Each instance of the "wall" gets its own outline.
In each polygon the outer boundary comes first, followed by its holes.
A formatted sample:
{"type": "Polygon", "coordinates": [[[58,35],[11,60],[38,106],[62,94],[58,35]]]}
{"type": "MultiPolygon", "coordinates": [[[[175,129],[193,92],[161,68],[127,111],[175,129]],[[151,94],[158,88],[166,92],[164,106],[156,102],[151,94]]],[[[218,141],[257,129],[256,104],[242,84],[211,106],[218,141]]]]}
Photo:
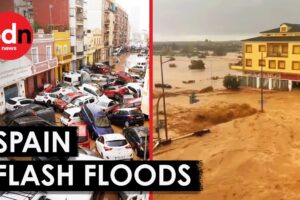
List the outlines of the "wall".
{"type": "Polygon", "coordinates": [[[34,21],[36,22],[46,30],[48,30],[48,26],[49,24],[53,24],[57,27],[54,29],[63,30],[68,30],[69,28],[69,1],[67,0],[32,0],[34,17],[34,21]],[[49,8],[50,3],[52,5],[52,9],[49,8]],[[50,19],[50,9],[51,11],[51,15],[52,17],[50,19]]]}

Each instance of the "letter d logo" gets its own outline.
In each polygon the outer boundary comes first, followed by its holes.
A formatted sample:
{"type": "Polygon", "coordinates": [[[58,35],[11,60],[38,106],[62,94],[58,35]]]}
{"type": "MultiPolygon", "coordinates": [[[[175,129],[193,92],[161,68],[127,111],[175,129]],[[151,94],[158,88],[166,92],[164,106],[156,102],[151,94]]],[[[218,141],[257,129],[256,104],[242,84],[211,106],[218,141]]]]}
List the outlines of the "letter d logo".
{"type": "Polygon", "coordinates": [[[12,12],[0,12],[0,19],[2,19],[0,25],[0,59],[7,60],[12,60],[17,59],[25,55],[31,47],[33,39],[33,32],[32,28],[30,24],[26,18],[16,13],[12,12]]]}

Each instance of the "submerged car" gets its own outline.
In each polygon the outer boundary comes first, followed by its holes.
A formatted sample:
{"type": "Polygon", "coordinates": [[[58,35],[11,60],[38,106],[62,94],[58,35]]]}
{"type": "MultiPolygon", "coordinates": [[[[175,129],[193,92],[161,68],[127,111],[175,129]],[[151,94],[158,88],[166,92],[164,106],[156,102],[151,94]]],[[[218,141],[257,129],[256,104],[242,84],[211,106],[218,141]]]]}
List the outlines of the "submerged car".
{"type": "Polygon", "coordinates": [[[72,123],[74,124],[70,124],[70,126],[74,126],[77,127],[77,131],[78,141],[79,146],[83,147],[84,148],[90,149],[90,136],[87,126],[87,124],[83,123],[72,123]]]}
{"type": "Polygon", "coordinates": [[[10,126],[55,126],[55,124],[49,122],[37,116],[25,116],[27,117],[23,117],[15,119],[9,124],[7,125],[10,126]]]}
{"type": "Polygon", "coordinates": [[[35,104],[30,104],[23,107],[21,107],[17,109],[16,110],[6,114],[4,117],[4,121],[6,124],[10,124],[13,120],[21,117],[32,116],[37,116],[51,123],[55,123],[55,113],[53,109],[54,108],[47,108],[43,106],[35,104]]]}
{"type": "Polygon", "coordinates": [[[111,133],[113,134],[108,134],[100,136],[96,141],[96,148],[102,158],[106,160],[132,160],[133,158],[133,153],[130,145],[122,134],[118,133],[111,133]]]}
{"type": "Polygon", "coordinates": [[[20,107],[26,106],[26,105],[34,103],[34,101],[35,100],[24,97],[14,97],[9,99],[8,99],[5,105],[6,106],[6,110],[9,111],[13,111],[20,107]]]}
{"type": "Polygon", "coordinates": [[[144,153],[146,152],[146,158],[150,157],[149,156],[149,129],[145,127],[128,127],[123,130],[123,133],[125,137],[130,144],[134,151],[135,151],[136,155],[140,157],[144,157],[144,153]]]}
{"type": "Polygon", "coordinates": [[[113,133],[113,128],[112,130],[111,124],[105,112],[103,112],[101,106],[100,106],[96,104],[85,104],[82,109],[80,115],[84,122],[88,125],[89,129],[91,132],[92,138],[95,139],[102,135],[110,133],[113,133]]]}
{"type": "Polygon", "coordinates": [[[75,100],[75,99],[80,97],[84,95],[83,94],[79,92],[75,92],[77,93],[69,93],[61,98],[62,99],[56,99],[54,103],[54,108],[60,111],[62,111],[66,108],[68,104],[75,100]]]}
{"type": "Polygon", "coordinates": [[[40,104],[47,105],[49,107],[53,105],[56,99],[57,99],[61,96],[59,95],[50,93],[46,93],[42,92],[37,94],[34,100],[35,102],[40,104]]]}
{"type": "Polygon", "coordinates": [[[63,125],[68,126],[71,124],[77,123],[81,122],[80,116],[79,116],[81,109],[80,107],[73,107],[71,108],[65,109],[61,116],[60,120],[63,125]]]}
{"type": "Polygon", "coordinates": [[[122,127],[126,127],[131,126],[138,125],[142,126],[144,123],[144,115],[141,111],[136,109],[137,108],[121,108],[123,109],[119,109],[115,112],[109,115],[109,120],[110,118],[111,123],[122,127]]]}

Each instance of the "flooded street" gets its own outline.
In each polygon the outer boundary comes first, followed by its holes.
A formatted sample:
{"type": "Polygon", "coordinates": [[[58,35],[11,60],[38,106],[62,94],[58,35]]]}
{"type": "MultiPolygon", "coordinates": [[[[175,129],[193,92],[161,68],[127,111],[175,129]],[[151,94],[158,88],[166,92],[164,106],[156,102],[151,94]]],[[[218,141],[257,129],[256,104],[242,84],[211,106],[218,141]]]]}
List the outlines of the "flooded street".
{"type": "MultiPolygon", "coordinates": [[[[204,70],[191,70],[187,67],[191,64],[191,60],[199,60],[199,58],[195,57],[190,58],[181,56],[175,56],[175,61],[170,62],[163,64],[165,84],[171,84],[173,88],[178,89],[201,89],[205,87],[212,86],[217,89],[223,89],[222,79],[216,80],[211,80],[211,77],[223,77],[228,74],[240,74],[239,72],[235,71],[229,69],[229,63],[235,63],[239,60],[238,53],[228,53],[227,56],[222,56],[218,57],[214,56],[209,56],[206,58],[200,60],[204,61],[206,69],[204,70]],[[181,81],[187,81],[190,80],[195,80],[195,84],[185,84],[181,81]],[[169,67],[169,64],[175,63],[177,67],[173,68],[169,67]]],[[[160,56],[153,56],[153,63],[154,83],[161,83],[160,56]]],[[[163,57],[163,61],[165,61],[169,58],[163,57]]]]}

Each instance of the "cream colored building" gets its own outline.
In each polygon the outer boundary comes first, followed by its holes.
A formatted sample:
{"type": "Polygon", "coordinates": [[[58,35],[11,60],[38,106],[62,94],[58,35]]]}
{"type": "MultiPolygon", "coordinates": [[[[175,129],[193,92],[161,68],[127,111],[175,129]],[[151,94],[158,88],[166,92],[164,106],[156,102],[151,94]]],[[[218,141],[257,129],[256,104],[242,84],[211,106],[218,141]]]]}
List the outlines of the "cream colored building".
{"type": "Polygon", "coordinates": [[[242,62],[229,67],[232,69],[242,71],[244,75],[241,79],[242,81],[242,85],[254,87],[260,87],[261,82],[266,90],[267,89],[291,90],[294,88],[300,88],[300,24],[283,23],[277,28],[261,32],[260,36],[248,39],[242,41],[242,62]],[[263,77],[261,81],[261,73],[263,77]]]}

